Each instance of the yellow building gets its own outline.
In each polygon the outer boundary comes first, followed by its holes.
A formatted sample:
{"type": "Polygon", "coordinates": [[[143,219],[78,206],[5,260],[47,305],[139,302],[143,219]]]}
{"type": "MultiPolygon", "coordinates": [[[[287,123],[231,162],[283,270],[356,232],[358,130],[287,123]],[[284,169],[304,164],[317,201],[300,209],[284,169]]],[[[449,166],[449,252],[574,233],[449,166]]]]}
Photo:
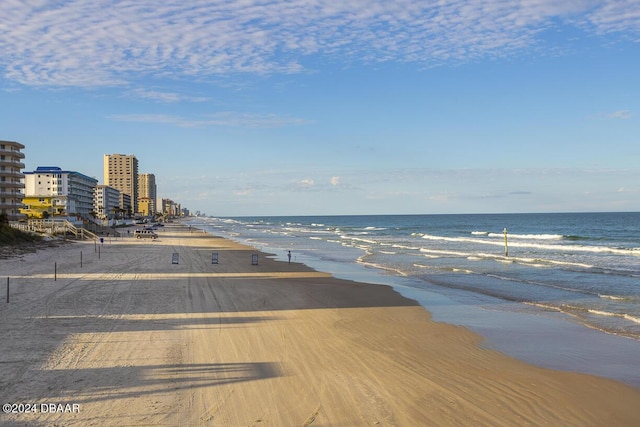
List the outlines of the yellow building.
{"type": "Polygon", "coordinates": [[[138,203],[138,213],[146,217],[155,215],[154,214],[154,204],[152,199],[147,197],[140,197],[138,203]]]}
{"type": "Polygon", "coordinates": [[[20,208],[20,212],[30,218],[45,218],[64,213],[64,207],[66,205],[60,196],[25,196],[23,199],[24,208],[20,208]]]}

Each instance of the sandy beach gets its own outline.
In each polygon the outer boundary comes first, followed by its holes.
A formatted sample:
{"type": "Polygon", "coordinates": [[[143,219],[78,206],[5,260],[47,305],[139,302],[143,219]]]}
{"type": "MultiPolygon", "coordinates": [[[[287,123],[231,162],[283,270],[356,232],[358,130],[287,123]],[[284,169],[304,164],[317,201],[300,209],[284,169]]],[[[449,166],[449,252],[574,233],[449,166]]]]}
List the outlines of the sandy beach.
{"type": "Polygon", "coordinates": [[[614,381],[587,375],[538,368],[481,346],[481,338],[464,328],[432,321],[427,310],[388,287],[340,280],[297,263],[277,262],[251,248],[177,224],[167,224],[157,241],[107,238],[103,245],[83,241],[0,260],[0,402],[4,404],[0,424],[20,426],[320,426],[540,426],[640,426],[640,390],[614,381]],[[7,276],[9,280],[9,303],[5,301],[7,276]],[[253,254],[258,254],[258,265],[252,265],[253,254]],[[218,254],[218,264],[212,263],[212,253],[218,254]]]}

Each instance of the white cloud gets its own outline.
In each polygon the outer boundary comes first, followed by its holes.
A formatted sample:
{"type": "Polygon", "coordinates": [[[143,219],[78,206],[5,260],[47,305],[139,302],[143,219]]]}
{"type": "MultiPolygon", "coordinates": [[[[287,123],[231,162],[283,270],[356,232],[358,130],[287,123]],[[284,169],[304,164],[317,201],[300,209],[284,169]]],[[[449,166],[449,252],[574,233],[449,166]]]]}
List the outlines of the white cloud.
{"type": "Polygon", "coordinates": [[[623,32],[627,31],[635,34],[637,42],[640,35],[640,6],[636,0],[610,0],[606,1],[601,1],[593,2],[598,4],[594,11],[587,16],[586,21],[595,27],[599,33],[623,32]]]}
{"type": "Polygon", "coordinates": [[[332,186],[336,186],[340,185],[340,177],[338,176],[333,176],[332,178],[331,176],[330,182],[332,186]]]}
{"type": "Polygon", "coordinates": [[[309,124],[307,120],[296,118],[280,116],[273,114],[255,114],[231,112],[218,112],[195,118],[188,118],[177,116],[161,114],[117,114],[109,116],[110,119],[117,121],[168,124],[186,128],[216,126],[239,127],[266,128],[277,128],[287,126],[309,124]]]}
{"type": "Polygon", "coordinates": [[[203,97],[196,97],[184,95],[178,93],[172,92],[166,92],[150,90],[141,89],[137,89],[133,91],[133,95],[139,98],[166,103],[171,103],[183,101],[194,102],[205,102],[209,100],[209,98],[203,97]]]}
{"type": "Polygon", "coordinates": [[[606,114],[605,117],[611,119],[627,119],[631,118],[631,112],[628,110],[621,110],[606,114]]]}
{"type": "MultiPolygon", "coordinates": [[[[341,62],[360,61],[390,61],[413,62],[429,65],[511,55],[538,44],[537,34],[560,22],[569,22],[601,33],[622,32],[640,33],[640,14],[637,2],[620,0],[577,0],[569,1],[541,0],[517,1],[495,0],[445,0],[437,2],[406,0],[357,0],[353,1],[309,0],[270,1],[250,0],[239,2],[219,0],[167,0],[160,2],[153,0],[76,0],[41,2],[17,0],[3,0],[0,4],[0,66],[6,79],[28,85],[95,87],[109,85],[128,85],[145,78],[211,76],[230,73],[298,73],[309,55],[322,55],[341,62]]],[[[146,92],[147,97],[171,103],[171,94],[146,92]]]]}

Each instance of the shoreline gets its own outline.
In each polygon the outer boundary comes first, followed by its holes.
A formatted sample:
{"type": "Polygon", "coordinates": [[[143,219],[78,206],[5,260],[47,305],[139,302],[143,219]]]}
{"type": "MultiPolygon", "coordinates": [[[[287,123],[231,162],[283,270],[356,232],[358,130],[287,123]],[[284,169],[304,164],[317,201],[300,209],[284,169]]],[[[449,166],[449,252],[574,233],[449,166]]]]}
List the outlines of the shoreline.
{"type": "MultiPolygon", "coordinates": [[[[481,304],[476,300],[469,302],[447,294],[438,289],[425,289],[412,286],[405,277],[381,274],[379,270],[360,263],[351,265],[316,258],[298,253],[295,258],[319,271],[331,271],[334,277],[358,282],[389,286],[402,295],[418,302],[436,321],[464,327],[483,337],[482,345],[536,366],[564,371],[594,375],[615,380],[640,389],[640,373],[635,368],[640,365],[640,341],[624,336],[613,335],[603,331],[590,328],[564,314],[556,312],[539,313],[522,307],[516,302],[508,302],[486,296],[481,304]]],[[[286,263],[286,250],[268,249],[274,251],[273,258],[286,263]]],[[[242,239],[229,238],[237,243],[252,245],[242,239]]]]}
{"type": "Polygon", "coordinates": [[[434,321],[426,309],[387,286],[373,285],[334,278],[305,265],[274,260],[265,252],[177,224],[161,231],[157,242],[124,239],[106,243],[98,259],[93,244],[79,243],[24,256],[15,260],[0,260],[0,267],[12,277],[12,301],[2,307],[0,398],[5,402],[28,401],[81,404],[80,414],[2,414],[7,425],[86,424],[243,425],[470,425],[560,424],[569,425],[636,425],[640,420],[640,391],[618,382],[598,377],[539,368],[481,346],[481,337],[466,328],[434,321]],[[212,265],[211,253],[220,253],[220,264],[212,265]],[[58,273],[55,281],[51,267],[58,259],[58,273]],[[251,255],[258,253],[259,265],[251,265],[251,255]],[[84,251],[84,265],[79,267],[79,252],[84,251]],[[178,252],[180,261],[173,265],[172,254],[178,252]]]}

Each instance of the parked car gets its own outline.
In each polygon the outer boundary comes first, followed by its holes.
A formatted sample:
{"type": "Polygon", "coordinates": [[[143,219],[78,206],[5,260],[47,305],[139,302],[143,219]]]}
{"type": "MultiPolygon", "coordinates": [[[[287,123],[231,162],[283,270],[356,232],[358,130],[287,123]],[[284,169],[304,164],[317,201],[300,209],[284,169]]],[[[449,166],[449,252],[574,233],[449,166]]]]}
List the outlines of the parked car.
{"type": "Polygon", "coordinates": [[[154,232],[151,230],[143,229],[141,230],[136,230],[134,231],[134,235],[137,239],[148,238],[154,240],[158,238],[158,235],[154,232]]]}

